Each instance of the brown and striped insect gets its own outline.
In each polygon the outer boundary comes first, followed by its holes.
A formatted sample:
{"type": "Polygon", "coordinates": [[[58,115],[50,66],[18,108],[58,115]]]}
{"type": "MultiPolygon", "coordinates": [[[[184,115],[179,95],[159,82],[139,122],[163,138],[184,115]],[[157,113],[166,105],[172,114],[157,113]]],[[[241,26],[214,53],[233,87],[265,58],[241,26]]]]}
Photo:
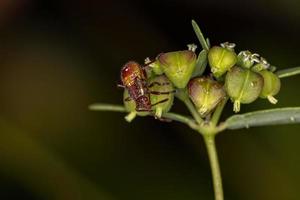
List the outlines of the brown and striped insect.
{"type": "Polygon", "coordinates": [[[164,102],[168,101],[168,98],[167,98],[155,103],[156,104],[151,104],[150,95],[151,94],[156,95],[169,94],[172,92],[176,92],[174,91],[167,92],[151,91],[150,88],[152,87],[156,84],[160,85],[169,84],[167,83],[163,83],[155,82],[148,85],[147,80],[147,76],[145,68],[148,64],[142,67],[140,64],[134,61],[129,61],[122,67],[121,72],[121,77],[122,85],[118,85],[128,90],[129,96],[125,101],[131,101],[131,100],[135,101],[136,105],[136,111],[141,112],[151,112],[152,110],[151,108],[156,105],[164,102]]]}

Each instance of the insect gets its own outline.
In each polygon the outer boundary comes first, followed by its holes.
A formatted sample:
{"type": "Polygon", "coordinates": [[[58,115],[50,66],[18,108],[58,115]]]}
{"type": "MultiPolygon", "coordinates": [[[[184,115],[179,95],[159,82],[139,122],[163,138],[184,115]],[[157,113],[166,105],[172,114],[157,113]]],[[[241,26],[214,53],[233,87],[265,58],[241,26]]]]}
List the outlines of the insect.
{"type": "Polygon", "coordinates": [[[129,61],[122,67],[121,72],[121,77],[122,85],[118,85],[128,90],[129,96],[125,101],[131,101],[131,100],[135,101],[136,105],[136,111],[141,112],[150,112],[152,111],[152,107],[158,104],[168,101],[168,98],[162,100],[151,105],[150,94],[154,95],[158,95],[169,94],[176,91],[161,92],[157,91],[152,91],[149,89],[155,85],[165,85],[170,83],[168,83],[153,82],[149,85],[148,86],[147,80],[147,76],[146,72],[145,67],[147,67],[150,63],[142,67],[140,64],[134,61],[129,61]]]}

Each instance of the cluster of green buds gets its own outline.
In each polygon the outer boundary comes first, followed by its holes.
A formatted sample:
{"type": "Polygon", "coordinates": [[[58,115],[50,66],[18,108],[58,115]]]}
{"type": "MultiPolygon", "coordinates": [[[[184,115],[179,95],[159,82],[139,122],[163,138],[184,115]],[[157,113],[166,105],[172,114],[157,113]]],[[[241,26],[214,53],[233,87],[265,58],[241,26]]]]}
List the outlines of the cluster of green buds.
{"type": "Polygon", "coordinates": [[[256,53],[253,54],[249,51],[242,51],[236,56],[234,52],[233,48],[228,48],[228,43],[224,43],[226,44],[221,44],[221,47],[217,47],[210,49],[209,55],[212,54],[208,58],[212,72],[216,78],[220,78],[220,73],[213,73],[216,71],[212,69],[219,67],[222,70],[218,70],[225,79],[225,83],[224,86],[227,94],[234,103],[233,109],[235,113],[240,111],[240,104],[248,104],[253,102],[259,97],[263,98],[267,98],[273,104],[277,103],[277,100],[273,97],[280,91],[280,79],[274,74],[275,68],[269,64],[265,58],[261,57],[256,53]],[[217,48],[221,50],[218,51],[214,50],[217,48]],[[232,51],[230,55],[230,52],[228,49],[232,51]]]}
{"type": "Polygon", "coordinates": [[[233,69],[229,71],[226,77],[225,84],[226,90],[228,94],[234,103],[234,111],[239,113],[240,107],[240,103],[246,104],[251,103],[259,97],[263,98],[267,98],[272,104],[276,104],[277,100],[273,97],[280,91],[280,79],[273,73],[276,69],[275,67],[270,65],[265,58],[261,57],[256,53],[253,54],[249,51],[241,51],[237,57],[237,66],[233,69]]]}
{"type": "MultiPolygon", "coordinates": [[[[280,79],[273,73],[276,68],[268,63],[266,59],[255,53],[248,51],[242,51],[237,54],[235,52],[235,44],[227,42],[201,51],[197,58],[195,45],[188,45],[188,50],[175,51],[159,54],[151,63],[149,59],[146,59],[145,64],[150,66],[151,70],[148,80],[148,85],[153,86],[148,90],[156,91],[156,94],[150,94],[151,104],[153,105],[152,109],[157,118],[161,118],[162,115],[170,110],[173,104],[174,94],[167,91],[185,90],[189,97],[197,109],[201,117],[205,117],[213,111],[221,101],[229,97],[233,103],[233,112],[239,112],[242,104],[248,104],[253,102],[260,97],[268,99],[273,104],[278,103],[274,96],[280,91],[280,79]],[[209,64],[209,70],[203,70],[200,74],[196,74],[197,66],[205,65],[209,64]],[[199,63],[200,56],[202,56],[200,60],[204,58],[205,62],[199,63]],[[204,72],[210,73],[203,76],[204,72]]],[[[135,102],[128,102],[124,101],[126,109],[131,112],[131,115],[146,115],[150,113],[140,113],[135,111],[135,102]]],[[[128,98],[128,92],[124,92],[124,99],[128,98]]]]}

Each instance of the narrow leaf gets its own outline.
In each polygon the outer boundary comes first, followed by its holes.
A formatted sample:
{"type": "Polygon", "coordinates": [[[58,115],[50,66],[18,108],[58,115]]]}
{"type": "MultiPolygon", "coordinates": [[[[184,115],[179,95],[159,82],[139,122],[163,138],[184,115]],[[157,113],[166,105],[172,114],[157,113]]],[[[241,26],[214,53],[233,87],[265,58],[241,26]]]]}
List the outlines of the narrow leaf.
{"type": "Polygon", "coordinates": [[[197,24],[193,19],[192,21],[192,25],[196,35],[203,49],[208,51],[209,49],[209,47],[207,43],[205,38],[202,33],[201,30],[197,24]]]}
{"type": "Polygon", "coordinates": [[[211,46],[209,38],[208,39],[207,37],[206,42],[208,46],[209,49],[211,46]]]}
{"type": "Polygon", "coordinates": [[[226,120],[225,123],[226,128],[231,129],[236,129],[247,128],[257,126],[271,125],[288,124],[300,123],[300,107],[291,107],[287,108],[281,108],[264,110],[252,112],[247,113],[243,114],[234,115],[226,120]]]}
{"type": "Polygon", "coordinates": [[[279,78],[283,78],[288,77],[295,75],[300,74],[300,67],[293,67],[295,68],[291,68],[277,71],[276,74],[277,74],[279,78]]]}
{"type": "Polygon", "coordinates": [[[208,61],[207,60],[207,54],[208,54],[206,50],[202,50],[199,54],[197,59],[196,64],[192,77],[201,76],[204,72],[208,61]]]}

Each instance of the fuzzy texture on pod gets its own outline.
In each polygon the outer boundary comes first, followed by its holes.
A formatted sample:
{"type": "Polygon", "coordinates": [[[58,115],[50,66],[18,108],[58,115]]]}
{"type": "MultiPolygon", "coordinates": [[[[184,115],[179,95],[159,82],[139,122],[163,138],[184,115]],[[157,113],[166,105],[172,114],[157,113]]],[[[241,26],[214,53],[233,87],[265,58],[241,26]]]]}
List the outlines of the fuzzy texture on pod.
{"type": "Polygon", "coordinates": [[[236,53],[232,50],[229,50],[229,49],[217,46],[215,46],[211,48],[208,53],[208,59],[210,67],[211,67],[211,71],[216,78],[218,78],[222,76],[224,74],[231,68],[235,65],[237,61],[237,57],[236,53]]]}
{"type": "Polygon", "coordinates": [[[155,114],[156,118],[161,118],[162,114],[168,112],[171,108],[173,104],[174,98],[174,87],[173,85],[165,75],[160,75],[162,76],[157,76],[149,80],[149,83],[148,83],[150,91],[150,98],[152,106],[152,109],[155,114]]]}
{"type": "Polygon", "coordinates": [[[263,77],[264,81],[264,85],[260,94],[260,97],[262,98],[266,98],[271,102],[269,103],[275,104],[279,101],[273,97],[280,91],[281,84],[280,80],[277,75],[267,70],[263,70],[259,72],[263,77]]]}
{"type": "Polygon", "coordinates": [[[218,104],[221,101],[226,97],[226,93],[222,85],[215,81],[210,78],[202,77],[198,78],[195,78],[190,81],[188,85],[188,89],[189,95],[192,101],[195,105],[199,113],[202,117],[204,117],[212,111],[218,104]]]}
{"type": "Polygon", "coordinates": [[[161,68],[165,74],[174,85],[175,87],[180,88],[185,88],[187,84],[191,77],[194,70],[197,58],[196,54],[192,51],[188,50],[182,50],[184,51],[179,51],[164,53],[160,54],[157,59],[158,59],[161,68]]]}
{"type": "Polygon", "coordinates": [[[256,100],[259,96],[262,90],[264,84],[263,77],[259,74],[247,69],[235,66],[231,70],[230,69],[226,75],[225,82],[225,89],[228,95],[234,103],[234,112],[239,112],[240,110],[240,104],[247,104],[251,103],[256,100]]]}

